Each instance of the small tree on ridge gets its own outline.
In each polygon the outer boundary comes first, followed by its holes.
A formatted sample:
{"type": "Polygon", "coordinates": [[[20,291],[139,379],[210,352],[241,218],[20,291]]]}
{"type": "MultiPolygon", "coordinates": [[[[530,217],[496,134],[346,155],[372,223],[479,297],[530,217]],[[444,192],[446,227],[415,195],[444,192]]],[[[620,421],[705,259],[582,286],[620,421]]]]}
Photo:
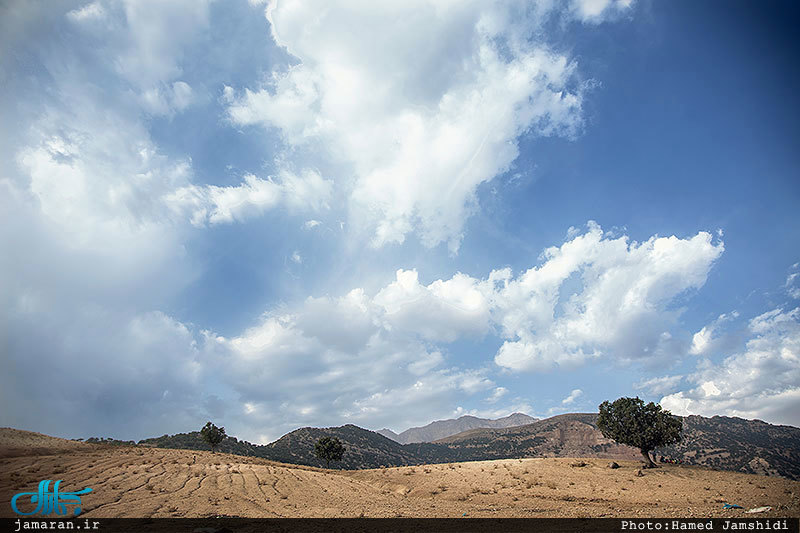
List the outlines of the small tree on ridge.
{"type": "Polygon", "coordinates": [[[326,461],[326,468],[329,467],[330,461],[339,461],[341,460],[346,449],[337,437],[322,437],[317,442],[314,449],[315,455],[320,459],[326,461]]]}
{"type": "Polygon", "coordinates": [[[616,400],[612,403],[605,401],[599,406],[599,414],[597,420],[597,426],[605,437],[612,439],[616,442],[638,448],[645,459],[645,468],[652,468],[656,466],[650,457],[649,452],[657,447],[666,446],[679,442],[681,438],[682,424],[681,420],[652,402],[645,405],[643,401],[637,397],[633,398],[624,397],[616,400]]]}
{"type": "Polygon", "coordinates": [[[211,447],[213,453],[215,453],[216,448],[226,437],[226,435],[224,427],[217,427],[209,421],[200,431],[202,437],[211,447]]]}

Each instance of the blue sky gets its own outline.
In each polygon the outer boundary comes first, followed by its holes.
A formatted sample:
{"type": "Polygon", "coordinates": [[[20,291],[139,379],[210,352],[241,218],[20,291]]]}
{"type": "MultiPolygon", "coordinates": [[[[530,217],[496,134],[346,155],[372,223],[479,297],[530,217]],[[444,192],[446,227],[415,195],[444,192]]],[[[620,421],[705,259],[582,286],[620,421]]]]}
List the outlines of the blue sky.
{"type": "Polygon", "coordinates": [[[0,245],[0,348],[3,358],[1,425],[70,437],[97,435],[136,439],[198,428],[209,418],[247,441],[268,442],[298,427],[348,424],[397,430],[463,414],[496,417],[519,411],[538,417],[595,409],[604,400],[637,394],[679,414],[732,415],[800,426],[800,201],[797,49],[791,23],[798,13],[789,3],[587,0],[523,2],[314,2],[97,0],[93,2],[10,2],[0,12],[0,245]]]}

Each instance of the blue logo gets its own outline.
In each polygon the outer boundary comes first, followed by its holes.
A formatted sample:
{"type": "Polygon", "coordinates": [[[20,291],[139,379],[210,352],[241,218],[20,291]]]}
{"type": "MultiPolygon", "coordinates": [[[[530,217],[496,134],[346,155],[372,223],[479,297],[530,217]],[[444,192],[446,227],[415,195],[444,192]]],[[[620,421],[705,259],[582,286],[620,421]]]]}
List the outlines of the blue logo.
{"type": "Polygon", "coordinates": [[[88,488],[75,492],[59,492],[59,486],[63,480],[59,480],[54,483],[51,493],[48,488],[52,480],[42,480],[39,484],[37,492],[25,493],[17,493],[11,500],[11,506],[15,513],[24,516],[28,516],[40,513],[43,515],[48,515],[54,512],[58,515],[67,515],[66,505],[77,505],[74,510],[74,516],[78,516],[81,511],[81,495],[91,492],[92,488],[88,488]],[[30,512],[23,512],[18,509],[17,502],[18,498],[30,496],[30,504],[35,504],[36,506],[34,510],[30,512]]]}

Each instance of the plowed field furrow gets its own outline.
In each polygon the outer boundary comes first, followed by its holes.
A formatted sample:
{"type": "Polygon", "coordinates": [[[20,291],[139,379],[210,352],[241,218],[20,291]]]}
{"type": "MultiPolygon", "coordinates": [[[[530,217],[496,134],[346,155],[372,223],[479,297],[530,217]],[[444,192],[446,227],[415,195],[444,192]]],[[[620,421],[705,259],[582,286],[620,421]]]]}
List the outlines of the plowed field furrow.
{"type": "Polygon", "coordinates": [[[259,517],[428,516],[544,517],[583,516],[743,517],[746,509],[767,505],[773,509],[758,516],[768,518],[800,514],[800,483],[783,479],[671,465],[637,474],[639,463],[620,461],[621,469],[607,469],[607,460],[587,459],[584,466],[571,466],[575,459],[530,459],[418,466],[357,471],[343,471],[279,465],[258,459],[196,451],[124,448],[105,445],[94,446],[66,441],[61,448],[50,446],[44,454],[0,451],[0,499],[8,502],[15,493],[33,491],[41,479],[61,479],[68,490],[90,487],[94,490],[83,498],[83,517],[205,516],[212,514],[259,517]],[[721,502],[739,503],[743,510],[724,510],[721,502]]]}

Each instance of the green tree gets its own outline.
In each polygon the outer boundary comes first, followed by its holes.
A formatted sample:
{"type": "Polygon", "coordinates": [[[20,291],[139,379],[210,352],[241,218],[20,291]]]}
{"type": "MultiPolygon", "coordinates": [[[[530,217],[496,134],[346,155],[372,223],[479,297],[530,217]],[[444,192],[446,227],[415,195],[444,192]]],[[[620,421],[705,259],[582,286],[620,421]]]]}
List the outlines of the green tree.
{"type": "Polygon", "coordinates": [[[599,406],[599,413],[596,424],[604,436],[622,444],[628,445],[639,449],[646,462],[645,468],[656,467],[648,453],[657,447],[666,446],[679,442],[681,438],[682,424],[681,420],[652,402],[645,405],[642,399],[636,398],[623,397],[616,400],[612,403],[605,401],[599,406]]]}
{"type": "Polygon", "coordinates": [[[226,435],[224,427],[217,427],[209,421],[200,431],[202,437],[211,447],[213,453],[215,453],[216,448],[226,437],[226,435]]]}
{"type": "Polygon", "coordinates": [[[337,437],[322,437],[316,442],[314,450],[316,457],[326,462],[326,467],[329,467],[331,461],[339,461],[341,460],[346,449],[337,437]]]}

